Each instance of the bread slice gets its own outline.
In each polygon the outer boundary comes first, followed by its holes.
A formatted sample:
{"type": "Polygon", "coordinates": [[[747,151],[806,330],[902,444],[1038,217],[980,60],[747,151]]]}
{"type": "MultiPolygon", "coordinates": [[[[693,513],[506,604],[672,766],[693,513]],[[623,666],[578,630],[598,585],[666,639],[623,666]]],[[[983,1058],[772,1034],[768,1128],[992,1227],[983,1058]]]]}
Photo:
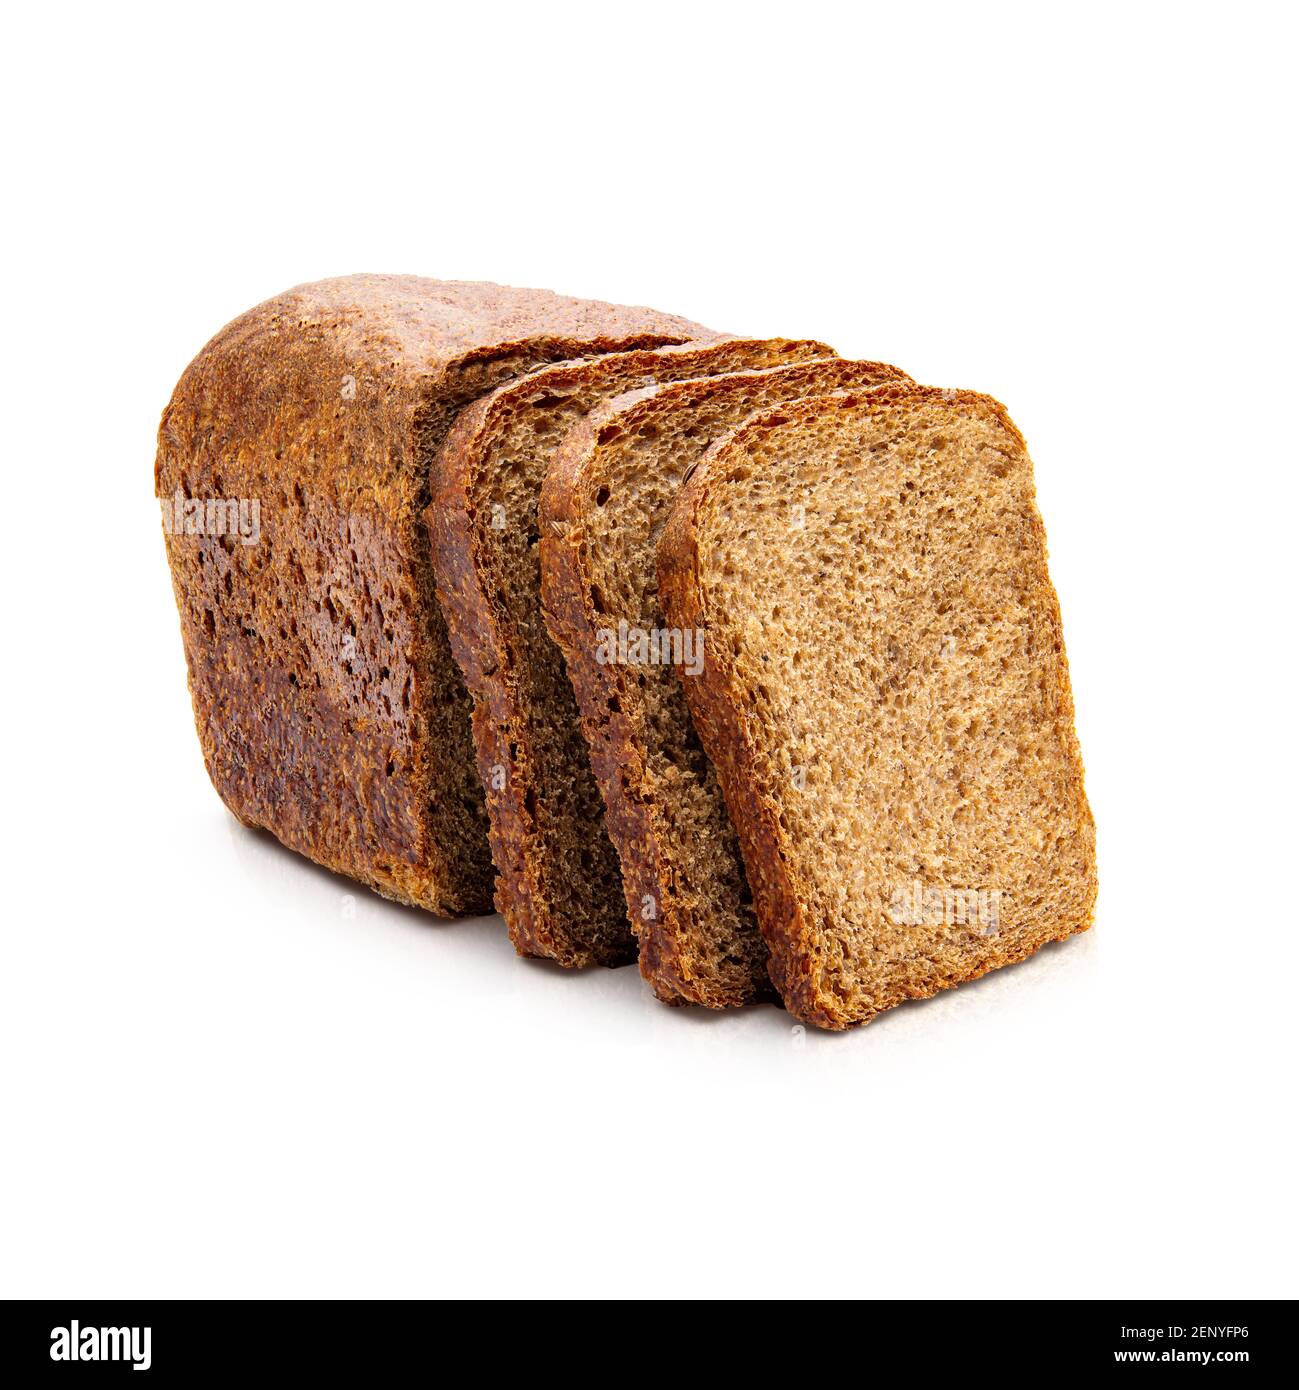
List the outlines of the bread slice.
{"type": "Polygon", "coordinates": [[[200,742],[210,777],[229,809],[245,823],[266,828],[291,848],[388,896],[449,915],[490,910],[492,874],[482,793],[471,756],[468,697],[448,647],[421,516],[429,495],[429,469],[458,409],[504,382],[546,361],[717,336],[674,315],[487,284],[437,281],[408,276],[358,275],[300,286],[251,310],[219,332],[185,371],[161,420],[155,470],[200,742]]]}
{"type": "Polygon", "coordinates": [[[660,592],[670,624],[705,632],[703,676],[683,683],[696,727],[717,770],[739,836],[775,983],[793,1015],[836,1030],[1013,962],[1090,925],[1096,890],[1093,823],[1085,796],[1057,598],[1047,573],[1045,541],[1024,441],[997,401],[969,392],[884,387],[800,401],[756,415],[713,448],[679,495],[660,546],[660,592]]]}
{"type": "Polygon", "coordinates": [[[635,958],[635,944],[625,920],[616,856],[605,834],[600,800],[577,721],[577,712],[561,656],[547,633],[541,616],[537,520],[538,493],[555,449],[567,429],[600,401],[645,383],[829,355],[827,346],[805,341],[732,339],[705,345],[623,354],[542,369],[497,391],[462,414],[446,439],[438,465],[438,482],[427,516],[451,645],[472,694],[474,741],[491,823],[491,843],[499,874],[496,900],[518,952],[571,966],[623,964],[635,958]]]}
{"type": "MultiPolygon", "coordinates": [[[[827,360],[651,387],[622,396],[596,409],[568,434],[543,485],[540,515],[543,606],[550,633],[564,653],[605,806],[608,832],[618,851],[631,925],[639,938],[640,971],[660,998],[722,1008],[774,996],[736,839],[714,771],[691,725],[678,671],[661,662],[608,660],[611,635],[665,632],[667,627],[657,596],[657,543],[680,484],[713,440],[759,409],[808,395],[908,378],[896,368],[877,363],[827,360]]],[[[676,654],[687,682],[704,655],[683,644],[676,654]]],[[[648,656],[624,644],[626,657],[648,656]]]]}

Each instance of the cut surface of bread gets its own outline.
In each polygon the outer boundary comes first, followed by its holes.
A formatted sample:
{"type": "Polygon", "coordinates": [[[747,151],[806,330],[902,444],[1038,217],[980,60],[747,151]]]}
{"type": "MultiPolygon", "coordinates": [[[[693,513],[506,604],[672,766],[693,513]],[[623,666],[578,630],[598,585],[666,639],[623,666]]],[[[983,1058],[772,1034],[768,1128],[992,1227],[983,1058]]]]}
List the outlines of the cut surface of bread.
{"type": "Polygon", "coordinates": [[[550,633],[564,653],[606,811],[607,828],[619,855],[631,926],[638,936],[641,972],[660,998],[722,1008],[773,997],[765,945],[758,931],[735,835],[714,770],[691,725],[682,684],[698,676],[704,654],[683,640],[675,647],[658,598],[657,544],[683,479],[713,441],[757,410],[809,395],[906,379],[904,372],[884,364],[833,359],[667,384],[627,394],[598,407],[565,437],[543,487],[540,514],[543,602],[550,633]],[[633,646],[640,634],[668,634],[656,653],[633,646]]]}
{"type": "Polygon", "coordinates": [[[654,351],[633,352],[543,368],[500,389],[463,412],[446,438],[437,467],[437,485],[426,515],[451,646],[472,695],[474,743],[489,815],[492,852],[498,869],[496,900],[518,952],[572,966],[625,964],[636,957],[635,939],[627,925],[617,859],[604,828],[603,811],[561,654],[546,631],[541,610],[537,507],[544,475],[565,432],[603,399],[649,383],[833,355],[825,345],[805,341],[731,339],[654,351]]]}
{"type": "Polygon", "coordinates": [[[892,1006],[968,980],[1090,926],[1096,890],[1094,827],[1085,794],[1057,599],[1047,572],[1045,539],[1024,442],[998,402],[974,393],[887,386],[800,401],[758,414],[713,447],[679,494],[659,548],[660,593],[670,624],[705,632],[704,674],[683,684],[698,733],[717,770],[739,836],[774,982],[797,1019],[832,1029],[864,1022],[892,1006]]]}
{"type": "Polygon", "coordinates": [[[297,287],[247,312],[216,335],[185,371],[161,419],[155,471],[200,743],[211,780],[230,810],[246,824],[266,828],[291,848],[388,896],[448,915],[490,911],[492,876],[482,792],[473,763],[467,695],[438,608],[422,511],[429,497],[429,467],[460,407],[542,362],[718,336],[678,316],[497,285],[360,274],[297,287]]]}

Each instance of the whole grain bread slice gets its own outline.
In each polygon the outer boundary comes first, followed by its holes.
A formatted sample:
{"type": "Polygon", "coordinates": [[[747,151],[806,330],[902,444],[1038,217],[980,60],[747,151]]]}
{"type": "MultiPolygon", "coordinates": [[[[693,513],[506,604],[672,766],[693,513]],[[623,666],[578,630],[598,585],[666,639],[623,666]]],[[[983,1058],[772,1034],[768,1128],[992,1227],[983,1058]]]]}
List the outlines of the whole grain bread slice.
{"type": "Polygon", "coordinates": [[[703,745],[714,761],[740,840],[774,981],[796,1018],[839,1029],[1015,961],[1090,925],[1096,890],[1094,826],[1085,795],[1057,598],[1047,572],[1045,541],[1026,447],[1001,405],[977,393],[884,387],[805,400],[758,414],[713,447],[679,495],[660,545],[660,593],[670,624],[705,631],[705,672],[683,685],[703,745]]]}
{"type": "Polygon", "coordinates": [[[659,603],[656,558],[659,539],[681,482],[713,441],[756,411],[804,396],[907,379],[897,368],[878,363],[832,359],[651,387],[619,397],[593,410],[562,442],[542,490],[540,518],[543,605],[549,632],[564,654],[605,807],[608,832],[618,852],[630,923],[639,938],[640,970],[659,998],[721,1008],[774,996],[735,835],[713,768],[691,724],[682,685],[698,674],[704,653],[669,629],[659,603]]]}
{"type": "Polygon", "coordinates": [[[543,362],[718,336],[675,315],[489,284],[388,275],[356,275],[299,286],[247,312],[216,335],[185,370],[160,421],[155,472],[200,744],[213,785],[233,814],[317,862],[393,897],[447,915],[490,911],[492,874],[485,810],[470,743],[469,702],[437,604],[423,512],[429,498],[429,469],[456,413],[465,404],[543,362]]]}
{"type": "Polygon", "coordinates": [[[463,412],[446,438],[437,466],[437,483],[426,516],[451,646],[472,695],[474,745],[488,809],[492,850],[498,870],[496,901],[520,954],[549,958],[567,966],[624,964],[635,958],[635,940],[626,923],[617,858],[605,832],[600,797],[578,725],[578,714],[561,655],[546,631],[541,612],[537,517],[538,496],[552,455],[568,428],[606,398],[649,383],[833,355],[825,345],[808,341],[731,339],[712,343],[621,354],[541,369],[498,390],[463,412]]]}

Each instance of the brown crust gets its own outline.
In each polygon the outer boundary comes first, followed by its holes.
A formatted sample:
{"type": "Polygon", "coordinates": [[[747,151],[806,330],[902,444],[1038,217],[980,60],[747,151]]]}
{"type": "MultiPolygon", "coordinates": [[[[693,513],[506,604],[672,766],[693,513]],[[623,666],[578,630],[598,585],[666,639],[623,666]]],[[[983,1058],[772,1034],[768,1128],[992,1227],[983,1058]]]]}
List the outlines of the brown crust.
{"type": "Polygon", "coordinates": [[[446,644],[420,510],[427,493],[427,463],[459,406],[543,360],[692,339],[708,331],[675,316],[493,285],[398,276],[354,276],[297,287],[245,313],[215,336],[183,374],[160,421],[154,494],[258,499],[263,540],[247,548],[210,535],[166,537],[200,743],[211,780],[229,809],[246,824],[267,828],[289,847],[388,896],[450,915],[489,910],[492,872],[476,779],[433,763],[461,745],[469,763],[468,701],[446,644]]]}
{"type": "Polygon", "coordinates": [[[461,412],[446,439],[434,475],[433,498],[424,515],[430,538],[440,601],[452,650],[472,697],[471,723],[474,746],[487,804],[491,850],[496,869],[495,904],[509,926],[512,939],[522,954],[537,954],[526,947],[537,937],[528,895],[519,889],[527,877],[523,854],[525,806],[519,791],[521,783],[508,740],[497,737],[493,730],[506,727],[511,708],[502,683],[489,679],[496,667],[488,654],[505,652],[495,598],[477,582],[476,537],[470,508],[468,463],[485,430],[491,399],[488,395],[461,412]],[[506,769],[503,787],[496,787],[488,769],[497,764],[506,769]]]}
{"type": "MultiPolygon", "coordinates": [[[[707,657],[702,674],[684,685],[695,726],[717,770],[740,842],[763,936],[771,952],[769,972],[790,1013],[803,1022],[838,1031],[870,1021],[881,1009],[864,1016],[844,1014],[833,995],[820,990],[814,969],[811,928],[802,909],[803,895],[786,861],[777,804],[762,793],[739,685],[725,644],[706,640],[707,657]]],[[[1025,441],[1000,402],[975,392],[886,386],[863,392],[840,392],[758,413],[711,447],[678,497],[659,547],[659,595],[672,625],[709,630],[698,569],[699,518],[720,475],[749,438],[775,426],[812,418],[829,408],[879,407],[906,397],[923,396],[988,410],[1022,449],[1025,441]]],[[[1044,941],[1022,942],[990,957],[971,970],[933,981],[931,987],[909,992],[890,1003],[926,997],[1032,955],[1044,941]]],[[[1074,710],[1058,604],[1044,567],[1041,577],[1051,595],[1051,623],[1059,658],[1058,675],[1061,721],[1072,730],[1074,710]]],[[[1050,939],[1062,939],[1090,927],[1096,892],[1093,858],[1088,910],[1081,922],[1065,924],[1050,939]]],[[[1087,825],[1094,825],[1083,789],[1082,757],[1075,738],[1070,745],[1081,808],[1087,825]]],[[[1045,530],[1034,508],[1034,527],[1045,555],[1045,530]]]]}
{"type": "MultiPolygon", "coordinates": [[[[600,664],[595,657],[595,631],[603,622],[591,604],[586,525],[590,490],[587,475],[605,429],[632,430],[654,414],[671,412],[682,394],[706,396],[730,390],[738,376],[753,379],[798,368],[775,368],[764,372],[733,374],[628,393],[604,404],[568,433],[555,458],[543,489],[540,525],[544,612],[549,630],[563,650],[581,714],[593,766],[606,804],[606,825],[619,853],[630,920],[640,936],[640,973],[663,1001],[696,1003],[713,1009],[736,1007],[773,998],[774,988],[726,990],[698,977],[688,966],[686,947],[693,928],[672,887],[673,867],[644,794],[645,766],[640,732],[628,711],[628,695],[620,666],[600,664]],[[641,924],[638,907],[648,896],[661,906],[658,917],[641,924]]],[[[845,361],[835,363],[844,372],[907,380],[906,374],[887,364],[845,361]]]]}
{"type": "MultiPolygon", "coordinates": [[[[598,377],[608,366],[586,362],[550,364],[512,382],[463,411],[447,435],[434,470],[434,490],[424,518],[429,533],[439,595],[452,650],[473,696],[472,731],[477,762],[487,801],[491,850],[497,867],[496,902],[519,954],[551,959],[570,969],[595,964],[618,967],[637,959],[637,941],[629,930],[610,942],[592,944],[582,938],[581,924],[569,922],[550,910],[544,887],[542,834],[529,800],[545,793],[532,776],[526,714],[517,700],[510,626],[481,543],[476,487],[481,461],[495,431],[523,399],[542,389],[572,389],[598,377]]],[[[700,371],[708,371],[710,354],[750,342],[784,343],[791,354],[833,351],[823,345],[800,340],[714,339],[623,355],[626,369],[651,375],[672,359],[698,357],[700,371]]]]}

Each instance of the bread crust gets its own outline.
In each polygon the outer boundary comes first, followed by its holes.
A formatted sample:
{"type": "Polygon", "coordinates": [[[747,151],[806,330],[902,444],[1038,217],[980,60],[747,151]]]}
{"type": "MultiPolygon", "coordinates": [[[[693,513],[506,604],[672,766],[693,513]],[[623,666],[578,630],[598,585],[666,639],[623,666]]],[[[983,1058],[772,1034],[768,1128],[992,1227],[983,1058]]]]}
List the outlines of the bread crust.
{"type": "MultiPolygon", "coordinates": [[[[779,806],[761,787],[748,708],[726,644],[705,639],[707,656],[702,674],[684,685],[697,730],[717,770],[740,842],[763,936],[770,950],[769,972],[790,1013],[803,1022],[834,1031],[868,1022],[886,1008],[910,998],[924,998],[1030,956],[1043,944],[1089,929],[1097,891],[1093,850],[1086,908],[1081,920],[1057,924],[1037,938],[992,950],[974,968],[932,979],[924,988],[908,990],[864,1015],[845,1010],[834,993],[819,987],[812,927],[803,906],[806,896],[789,865],[779,806]]],[[[757,413],[711,447],[679,495],[659,545],[659,594],[672,625],[710,630],[699,570],[700,518],[715,500],[721,478],[731,460],[742,455],[746,441],[767,430],[814,417],[828,409],[879,409],[904,397],[951,402],[991,414],[1021,450],[1024,439],[1000,402],[979,393],[913,386],[883,386],[867,391],[834,393],[757,413]]],[[[1057,686],[1060,725],[1069,729],[1067,743],[1082,824],[1094,835],[1094,823],[1083,787],[1083,764],[1073,728],[1074,708],[1057,598],[1045,566],[1045,531],[1035,505],[1031,519],[1041,558],[1035,581],[1046,590],[1049,626],[1058,657],[1057,686]]]]}
{"type": "Polygon", "coordinates": [[[488,284],[365,274],[299,286],[247,312],[216,335],[185,370],[161,418],[154,492],[161,499],[246,499],[260,507],[260,540],[250,546],[215,535],[166,535],[198,734],[209,776],[226,805],[243,823],[268,829],[289,848],[394,898],[449,915],[490,911],[492,873],[482,801],[472,769],[467,697],[449,652],[420,513],[428,492],[428,467],[455,410],[540,361],[688,340],[709,331],[676,316],[488,284]]]}
{"type": "MultiPolygon", "coordinates": [[[[614,365],[611,361],[553,363],[512,382],[463,411],[447,435],[436,466],[433,496],[424,514],[451,648],[473,697],[472,729],[477,764],[487,800],[490,842],[498,873],[495,900],[519,954],[550,959],[568,968],[626,965],[637,959],[637,940],[618,912],[615,929],[592,940],[579,924],[553,909],[547,890],[546,848],[537,815],[538,801],[546,794],[536,775],[527,714],[517,693],[518,655],[513,649],[510,621],[492,573],[492,558],[484,549],[479,494],[480,468],[498,428],[534,393],[552,390],[573,392],[597,383],[614,365]]],[[[620,355],[616,370],[645,377],[678,374],[695,366],[707,373],[711,357],[722,351],[783,344],[790,355],[833,352],[824,345],[800,340],[752,340],[716,338],[620,355]]]]}
{"type": "Polygon", "coordinates": [[[550,632],[563,650],[579,706],[593,766],[604,797],[608,830],[619,852],[630,920],[640,939],[640,971],[659,999],[719,1009],[772,1000],[777,993],[769,981],[727,986],[701,975],[691,962],[696,935],[691,915],[674,890],[674,864],[658,827],[658,809],[647,794],[643,736],[628,706],[632,703],[620,666],[600,664],[596,658],[596,631],[609,620],[595,611],[591,599],[590,539],[587,534],[593,479],[589,476],[606,430],[628,433],[678,409],[680,397],[688,395],[697,407],[732,390],[741,381],[751,384],[817,366],[840,372],[846,385],[852,377],[909,380],[903,372],[886,364],[830,359],[818,364],[725,375],[627,393],[594,410],[565,437],[547,478],[540,507],[544,613],[550,632]],[[639,906],[649,898],[659,905],[656,917],[643,922],[639,906]]]}

